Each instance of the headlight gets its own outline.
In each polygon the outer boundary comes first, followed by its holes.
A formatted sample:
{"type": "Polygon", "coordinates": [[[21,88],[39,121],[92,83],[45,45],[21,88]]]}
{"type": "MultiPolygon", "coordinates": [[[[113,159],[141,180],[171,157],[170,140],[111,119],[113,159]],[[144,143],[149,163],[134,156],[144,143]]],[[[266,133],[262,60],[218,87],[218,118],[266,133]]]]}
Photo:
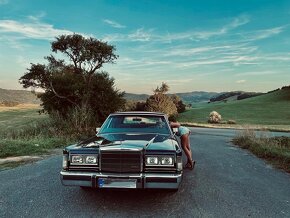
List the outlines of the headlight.
{"type": "Polygon", "coordinates": [[[161,157],[161,165],[173,165],[173,158],[171,157],[161,157]]]}
{"type": "Polygon", "coordinates": [[[146,160],[146,165],[158,165],[158,157],[147,157],[146,160]]]}
{"type": "Polygon", "coordinates": [[[146,166],[174,166],[174,157],[172,156],[147,156],[146,159],[146,166]]]}
{"type": "Polygon", "coordinates": [[[98,165],[98,156],[96,155],[71,155],[71,164],[74,165],[98,165]]]}
{"type": "Polygon", "coordinates": [[[96,164],[97,162],[97,157],[95,156],[86,156],[85,162],[87,163],[85,164],[96,164]]]}
{"type": "Polygon", "coordinates": [[[83,162],[83,157],[79,155],[73,155],[71,159],[71,163],[74,164],[82,164],[83,162]]]}

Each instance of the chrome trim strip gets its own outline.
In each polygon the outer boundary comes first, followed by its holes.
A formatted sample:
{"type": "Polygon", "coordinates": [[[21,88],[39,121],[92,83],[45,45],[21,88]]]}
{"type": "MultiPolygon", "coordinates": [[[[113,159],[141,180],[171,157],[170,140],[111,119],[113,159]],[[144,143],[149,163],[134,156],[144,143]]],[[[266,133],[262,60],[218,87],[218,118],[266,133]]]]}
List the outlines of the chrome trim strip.
{"type": "Polygon", "coordinates": [[[132,174],[124,173],[120,174],[108,173],[105,174],[100,172],[94,172],[90,173],[86,172],[65,171],[61,171],[60,174],[63,176],[86,176],[93,177],[91,176],[104,177],[109,177],[128,178],[144,178],[148,177],[153,178],[179,178],[182,176],[182,172],[166,174],[150,173],[136,173],[132,174]]]}

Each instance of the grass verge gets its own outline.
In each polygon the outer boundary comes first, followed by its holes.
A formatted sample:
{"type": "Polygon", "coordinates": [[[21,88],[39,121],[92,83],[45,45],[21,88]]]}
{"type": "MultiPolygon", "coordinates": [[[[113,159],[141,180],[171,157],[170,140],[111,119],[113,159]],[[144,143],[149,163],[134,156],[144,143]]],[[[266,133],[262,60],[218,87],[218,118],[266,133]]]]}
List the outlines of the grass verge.
{"type": "Polygon", "coordinates": [[[69,132],[67,131],[73,131],[68,128],[57,126],[55,122],[50,118],[46,115],[39,115],[36,108],[27,108],[23,109],[15,109],[0,111],[0,158],[4,158],[8,157],[28,155],[39,155],[46,154],[50,153],[51,149],[59,148],[63,148],[67,145],[77,141],[77,137],[69,132]]]}
{"type": "Polygon", "coordinates": [[[284,170],[290,174],[290,137],[281,136],[279,137],[269,137],[266,133],[257,135],[254,130],[245,130],[233,139],[233,143],[241,147],[242,148],[247,149],[257,156],[266,160],[274,166],[284,170]]]}

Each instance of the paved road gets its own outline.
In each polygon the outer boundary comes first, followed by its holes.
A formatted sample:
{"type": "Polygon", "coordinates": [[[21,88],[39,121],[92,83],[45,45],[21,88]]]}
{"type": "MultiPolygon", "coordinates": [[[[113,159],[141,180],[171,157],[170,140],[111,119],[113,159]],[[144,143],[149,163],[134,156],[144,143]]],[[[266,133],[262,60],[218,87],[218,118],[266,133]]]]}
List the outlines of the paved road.
{"type": "Polygon", "coordinates": [[[197,164],[194,171],[185,170],[183,181],[179,191],[175,193],[169,193],[165,191],[147,191],[139,190],[122,191],[105,190],[93,191],[83,190],[77,187],[65,187],[60,184],[59,175],[61,163],[61,156],[57,156],[28,165],[0,172],[0,217],[124,217],[165,217],[169,216],[180,217],[290,217],[290,175],[273,168],[251,154],[232,145],[230,141],[236,131],[230,130],[224,130],[192,128],[191,144],[197,164]]]}

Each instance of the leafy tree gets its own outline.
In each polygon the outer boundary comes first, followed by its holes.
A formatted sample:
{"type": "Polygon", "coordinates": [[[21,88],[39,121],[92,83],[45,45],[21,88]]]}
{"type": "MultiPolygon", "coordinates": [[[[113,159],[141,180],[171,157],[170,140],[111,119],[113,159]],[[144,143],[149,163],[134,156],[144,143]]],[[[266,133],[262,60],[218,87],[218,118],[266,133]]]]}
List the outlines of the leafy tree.
{"type": "Polygon", "coordinates": [[[180,113],[184,112],[186,110],[186,106],[182,101],[180,97],[174,94],[174,95],[171,96],[171,98],[177,109],[177,112],[180,113]]]}
{"type": "Polygon", "coordinates": [[[28,70],[19,80],[24,88],[39,88],[45,91],[38,96],[41,99],[44,110],[50,114],[57,113],[66,120],[71,117],[71,111],[79,112],[85,121],[91,113],[95,122],[101,122],[105,119],[107,115],[123,107],[125,102],[123,98],[123,93],[116,89],[114,83],[114,79],[110,77],[107,73],[100,70],[105,63],[113,63],[118,57],[115,53],[115,47],[106,43],[93,38],[86,38],[76,33],[71,35],[62,35],[58,37],[51,44],[51,48],[55,55],[46,56],[47,64],[32,64],[28,70]],[[61,54],[64,59],[56,58],[57,53],[61,54]]]}
{"type": "Polygon", "coordinates": [[[168,115],[169,116],[177,114],[177,109],[171,98],[167,95],[166,96],[166,92],[169,90],[169,86],[165,83],[162,83],[161,87],[157,87],[154,91],[154,94],[149,97],[146,101],[145,108],[146,111],[151,111],[162,112],[168,115]]]}

